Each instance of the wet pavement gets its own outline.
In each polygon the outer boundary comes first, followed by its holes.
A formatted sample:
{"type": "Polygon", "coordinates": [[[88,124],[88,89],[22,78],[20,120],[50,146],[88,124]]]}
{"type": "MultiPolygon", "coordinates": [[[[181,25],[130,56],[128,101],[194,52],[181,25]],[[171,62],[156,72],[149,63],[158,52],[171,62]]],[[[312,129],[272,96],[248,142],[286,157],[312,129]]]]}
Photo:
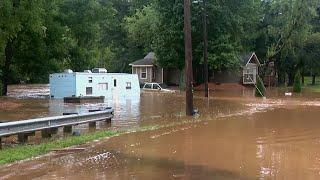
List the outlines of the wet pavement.
{"type": "MultiPolygon", "coordinates": [[[[257,99],[252,96],[252,90],[241,92],[215,92],[211,94],[210,100],[203,98],[201,93],[196,93],[195,106],[200,110],[200,116],[190,118],[184,117],[184,95],[179,93],[175,94],[142,93],[140,97],[107,101],[104,105],[114,106],[116,114],[111,126],[113,128],[125,128],[129,129],[133,127],[160,124],[166,124],[171,126],[153,131],[135,132],[83,145],[84,151],[65,153],[52,153],[43,157],[6,166],[0,168],[0,179],[320,179],[320,125],[320,101],[317,94],[309,93],[292,97],[283,97],[281,92],[273,92],[267,100],[257,99]],[[175,122],[181,122],[190,120],[190,123],[175,125],[175,122]]],[[[101,105],[86,104],[82,105],[67,105],[60,102],[47,99],[32,99],[42,107],[38,115],[53,115],[68,110],[75,110],[80,111],[89,107],[101,105]]],[[[0,112],[0,119],[6,115],[0,112]]],[[[25,97],[17,101],[24,101],[25,97]]]]}

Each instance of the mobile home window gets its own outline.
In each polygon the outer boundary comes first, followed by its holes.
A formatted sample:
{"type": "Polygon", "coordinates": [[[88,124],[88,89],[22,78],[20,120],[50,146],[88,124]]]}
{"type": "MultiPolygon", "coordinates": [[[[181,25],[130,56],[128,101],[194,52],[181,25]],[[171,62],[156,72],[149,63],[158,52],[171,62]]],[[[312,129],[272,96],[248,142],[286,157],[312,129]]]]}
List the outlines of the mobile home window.
{"type": "Polygon", "coordinates": [[[114,87],[118,86],[117,85],[117,81],[118,80],[114,79],[114,87]]]}
{"type": "Polygon", "coordinates": [[[92,83],[93,82],[92,77],[89,77],[88,80],[89,83],[92,83]]]}
{"type": "Polygon", "coordinates": [[[99,83],[99,90],[108,90],[108,83],[99,83]]]}
{"type": "Polygon", "coordinates": [[[86,95],[92,95],[93,94],[93,90],[92,87],[86,87],[86,95]]]}
{"type": "Polygon", "coordinates": [[[142,68],[141,69],[140,78],[143,79],[147,79],[147,69],[148,68],[144,67],[142,68]]]}
{"type": "Polygon", "coordinates": [[[131,89],[131,82],[126,82],[126,89],[131,89]]]}

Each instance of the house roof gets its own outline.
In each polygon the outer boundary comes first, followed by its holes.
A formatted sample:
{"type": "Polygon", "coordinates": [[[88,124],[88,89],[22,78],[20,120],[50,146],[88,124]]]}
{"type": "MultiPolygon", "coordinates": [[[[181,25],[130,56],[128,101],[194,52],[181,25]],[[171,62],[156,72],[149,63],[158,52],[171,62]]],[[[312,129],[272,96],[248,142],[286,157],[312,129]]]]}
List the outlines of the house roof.
{"type": "Polygon", "coordinates": [[[256,63],[260,66],[261,64],[256,54],[254,53],[256,52],[249,52],[251,53],[246,53],[241,56],[240,55],[241,62],[243,66],[247,66],[250,62],[252,62],[253,59],[255,62],[256,63]]]}
{"type": "Polygon", "coordinates": [[[153,66],[155,63],[155,53],[153,52],[149,52],[144,58],[136,61],[129,64],[131,66],[153,66]]]}

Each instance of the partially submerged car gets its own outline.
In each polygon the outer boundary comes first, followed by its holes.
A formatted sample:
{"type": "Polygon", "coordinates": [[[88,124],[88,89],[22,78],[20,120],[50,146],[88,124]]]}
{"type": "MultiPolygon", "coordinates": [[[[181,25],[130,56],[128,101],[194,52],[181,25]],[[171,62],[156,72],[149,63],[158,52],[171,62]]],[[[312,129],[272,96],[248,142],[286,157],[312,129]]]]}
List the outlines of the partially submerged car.
{"type": "Polygon", "coordinates": [[[155,83],[145,83],[142,89],[145,91],[149,91],[164,92],[172,93],[176,92],[174,90],[166,89],[163,88],[159,85],[161,84],[155,83]]]}

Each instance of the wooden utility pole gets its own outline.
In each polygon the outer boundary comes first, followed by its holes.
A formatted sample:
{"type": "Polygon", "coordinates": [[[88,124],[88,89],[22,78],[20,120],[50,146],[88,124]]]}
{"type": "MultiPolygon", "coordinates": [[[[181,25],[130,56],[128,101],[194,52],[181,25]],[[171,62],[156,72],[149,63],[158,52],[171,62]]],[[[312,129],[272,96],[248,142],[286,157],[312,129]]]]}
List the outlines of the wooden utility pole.
{"type": "Polygon", "coordinates": [[[205,90],[205,97],[209,97],[208,77],[208,42],[207,25],[207,15],[206,4],[206,0],[203,0],[203,42],[204,50],[203,48],[204,64],[204,72],[205,90]]]}
{"type": "Polygon", "coordinates": [[[184,29],[185,49],[185,66],[186,86],[186,115],[188,116],[192,116],[193,114],[193,100],[192,83],[193,79],[192,60],[192,49],[191,30],[191,23],[190,0],[184,0],[184,29]]]}

